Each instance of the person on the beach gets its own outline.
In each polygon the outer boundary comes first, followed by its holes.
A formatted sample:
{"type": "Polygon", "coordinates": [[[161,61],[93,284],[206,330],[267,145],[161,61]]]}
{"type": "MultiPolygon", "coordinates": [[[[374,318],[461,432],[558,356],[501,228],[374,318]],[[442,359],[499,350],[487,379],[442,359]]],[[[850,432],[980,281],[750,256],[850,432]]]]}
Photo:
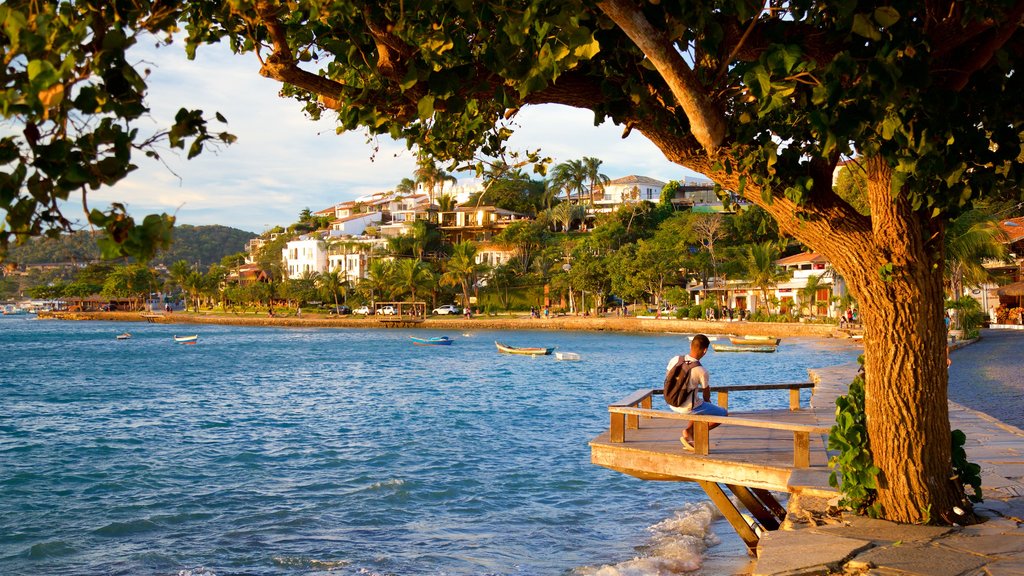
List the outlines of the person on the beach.
{"type": "MultiPolygon", "coordinates": [[[[709,373],[700,363],[700,359],[706,354],[710,344],[708,337],[699,333],[690,341],[690,353],[684,356],[675,356],[669,361],[665,379],[663,392],[665,400],[673,411],[685,414],[696,414],[714,416],[728,416],[728,411],[710,402],[709,373]]],[[[693,451],[693,424],[691,420],[680,439],[685,449],[693,451]]],[[[710,423],[709,430],[718,427],[719,423],[710,423]]]]}

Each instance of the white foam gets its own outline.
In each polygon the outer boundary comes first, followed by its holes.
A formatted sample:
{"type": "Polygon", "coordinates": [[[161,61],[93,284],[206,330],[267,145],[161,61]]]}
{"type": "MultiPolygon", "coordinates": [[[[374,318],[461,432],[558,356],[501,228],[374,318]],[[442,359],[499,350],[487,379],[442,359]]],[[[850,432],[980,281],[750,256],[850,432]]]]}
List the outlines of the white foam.
{"type": "Polygon", "coordinates": [[[193,569],[181,570],[178,571],[177,576],[218,576],[213,570],[203,567],[198,567],[193,569]]]}
{"type": "Polygon", "coordinates": [[[706,549],[718,543],[718,538],[709,531],[711,523],[719,513],[709,501],[693,504],[688,504],[678,510],[670,517],[650,527],[651,538],[643,547],[643,555],[617,564],[598,567],[582,567],[572,571],[575,576],[667,576],[691,572],[701,569],[706,549]]]}

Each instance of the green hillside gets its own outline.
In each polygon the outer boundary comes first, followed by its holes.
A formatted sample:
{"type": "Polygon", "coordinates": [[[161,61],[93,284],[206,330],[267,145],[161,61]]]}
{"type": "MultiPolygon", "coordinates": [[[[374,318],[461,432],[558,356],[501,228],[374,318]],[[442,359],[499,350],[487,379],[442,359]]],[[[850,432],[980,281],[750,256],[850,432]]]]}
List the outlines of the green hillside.
{"type": "MultiPolygon", "coordinates": [[[[174,243],[169,250],[159,253],[151,263],[169,265],[178,260],[184,260],[190,263],[198,263],[204,268],[221,260],[224,256],[242,251],[247,241],[257,236],[253,233],[221,225],[195,226],[178,224],[174,229],[174,243]]],[[[95,261],[99,259],[99,252],[94,239],[89,231],[81,231],[72,234],[64,235],[57,239],[37,238],[22,246],[11,248],[7,260],[21,265],[29,264],[95,261]]]]}

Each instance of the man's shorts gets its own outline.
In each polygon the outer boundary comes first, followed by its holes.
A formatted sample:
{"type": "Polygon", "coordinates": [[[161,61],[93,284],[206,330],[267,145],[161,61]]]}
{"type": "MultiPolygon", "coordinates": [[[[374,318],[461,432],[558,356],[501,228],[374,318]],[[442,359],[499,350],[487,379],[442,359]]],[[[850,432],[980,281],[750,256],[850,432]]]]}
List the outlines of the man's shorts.
{"type": "Polygon", "coordinates": [[[692,410],[691,411],[692,414],[718,416],[727,416],[728,414],[727,410],[710,402],[703,402],[692,410]]]}

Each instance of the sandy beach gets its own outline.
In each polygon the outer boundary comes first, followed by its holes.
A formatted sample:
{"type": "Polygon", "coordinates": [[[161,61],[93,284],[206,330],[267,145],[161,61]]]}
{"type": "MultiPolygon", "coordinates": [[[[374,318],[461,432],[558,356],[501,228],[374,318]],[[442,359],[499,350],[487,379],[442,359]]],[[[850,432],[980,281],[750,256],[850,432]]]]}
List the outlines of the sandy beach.
{"type": "Polygon", "coordinates": [[[314,314],[269,317],[267,314],[174,312],[170,313],[144,314],[136,312],[58,312],[44,317],[65,320],[132,321],[171,324],[208,324],[256,326],[352,328],[389,328],[394,327],[445,330],[553,330],[655,333],[718,334],[824,337],[845,337],[835,325],[823,324],[680,320],[664,318],[558,316],[549,318],[530,318],[528,314],[487,316],[478,316],[468,319],[462,316],[430,317],[418,323],[395,323],[394,317],[386,317],[387,323],[378,317],[336,317],[314,314]]]}

